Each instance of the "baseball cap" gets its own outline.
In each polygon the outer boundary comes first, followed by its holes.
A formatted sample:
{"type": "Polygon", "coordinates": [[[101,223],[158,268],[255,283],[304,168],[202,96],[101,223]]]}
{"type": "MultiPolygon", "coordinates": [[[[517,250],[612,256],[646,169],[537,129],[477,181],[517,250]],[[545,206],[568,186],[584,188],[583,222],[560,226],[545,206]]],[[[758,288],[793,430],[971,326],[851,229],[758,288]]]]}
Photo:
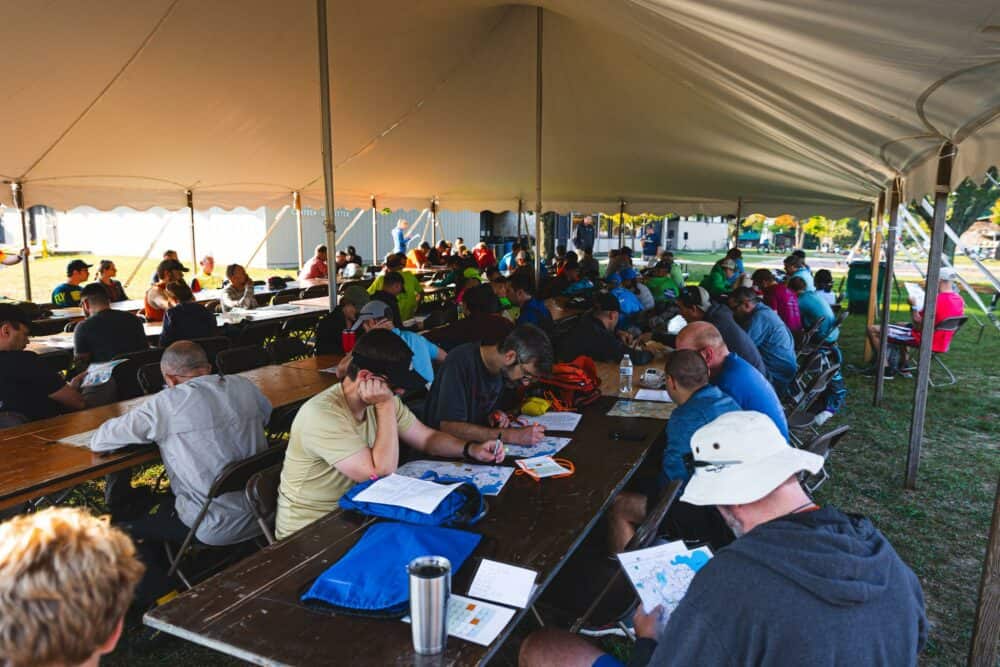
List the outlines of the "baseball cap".
{"type": "Polygon", "coordinates": [[[351,332],[359,329],[365,321],[383,319],[392,319],[392,311],[389,305],[379,300],[371,300],[362,307],[354,324],[351,328],[351,332]]]}
{"type": "Polygon", "coordinates": [[[345,289],[343,294],[341,297],[341,302],[347,302],[359,308],[362,308],[370,302],[370,298],[366,290],[359,285],[350,285],[345,289]]]}
{"type": "Polygon", "coordinates": [[[594,306],[596,310],[606,312],[620,312],[620,304],[617,298],[612,294],[604,292],[600,292],[595,295],[594,300],[594,306]]]}
{"type": "Polygon", "coordinates": [[[16,322],[30,327],[30,319],[27,313],[21,308],[13,304],[0,304],[0,322],[16,322]]]}
{"type": "Polygon", "coordinates": [[[691,307],[696,307],[706,312],[711,306],[711,299],[709,293],[705,288],[698,286],[685,286],[680,292],[678,299],[685,305],[691,307]]]}
{"type": "Polygon", "coordinates": [[[621,277],[618,273],[614,273],[609,275],[605,279],[606,283],[618,285],[623,281],[621,277]]]}
{"type": "Polygon", "coordinates": [[[67,276],[69,276],[73,273],[80,270],[85,270],[93,266],[79,259],[75,259],[68,263],[66,271],[67,276]]]}
{"type": "Polygon", "coordinates": [[[190,271],[180,261],[171,259],[165,259],[160,262],[157,268],[157,273],[158,275],[164,271],[178,270],[184,272],[190,271]]]}
{"type": "Polygon", "coordinates": [[[620,275],[622,280],[633,280],[637,278],[639,274],[634,268],[630,267],[625,267],[620,271],[620,275]]]}
{"type": "Polygon", "coordinates": [[[805,469],[814,475],[822,468],[824,461],[822,456],[789,445],[770,417],[762,413],[751,411],[737,411],[724,414],[697,430],[691,437],[691,450],[695,468],[680,500],[695,505],[736,505],[754,502],[766,496],[790,477],[805,469]]]}
{"type": "Polygon", "coordinates": [[[736,270],[737,266],[735,260],[730,258],[726,258],[720,261],[720,267],[724,269],[736,270]]]}
{"type": "Polygon", "coordinates": [[[939,280],[944,281],[953,281],[957,277],[958,273],[953,267],[941,267],[939,274],[939,280]]]}

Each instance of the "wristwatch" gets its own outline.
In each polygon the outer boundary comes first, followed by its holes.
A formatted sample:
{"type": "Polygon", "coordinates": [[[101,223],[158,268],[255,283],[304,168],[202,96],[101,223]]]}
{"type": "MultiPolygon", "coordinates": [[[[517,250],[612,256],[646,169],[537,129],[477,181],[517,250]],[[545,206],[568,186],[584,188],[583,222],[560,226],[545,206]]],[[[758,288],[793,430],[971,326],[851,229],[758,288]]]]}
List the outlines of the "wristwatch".
{"type": "Polygon", "coordinates": [[[467,461],[477,461],[469,453],[470,446],[477,444],[473,441],[467,441],[463,448],[463,459],[467,461]]]}

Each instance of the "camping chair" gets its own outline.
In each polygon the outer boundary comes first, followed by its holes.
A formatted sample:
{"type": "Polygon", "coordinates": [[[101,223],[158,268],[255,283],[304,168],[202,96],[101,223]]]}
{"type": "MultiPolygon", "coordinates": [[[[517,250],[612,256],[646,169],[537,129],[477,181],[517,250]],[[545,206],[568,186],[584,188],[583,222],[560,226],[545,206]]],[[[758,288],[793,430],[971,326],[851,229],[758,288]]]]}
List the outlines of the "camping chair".
{"type": "Polygon", "coordinates": [[[299,299],[305,299],[328,296],[329,294],[329,286],[324,284],[319,285],[314,285],[302,290],[299,299]]]}
{"type": "Polygon", "coordinates": [[[245,346],[235,347],[219,352],[216,360],[218,368],[220,374],[227,375],[235,374],[261,367],[269,364],[268,354],[259,345],[247,345],[245,346]]]}
{"type": "Polygon", "coordinates": [[[826,482],[830,477],[825,464],[832,450],[850,429],[850,425],[844,425],[815,438],[803,448],[824,458],[824,465],[816,474],[812,475],[805,471],[800,474],[800,480],[807,492],[812,496],[822,484],[826,482]]]}
{"type": "MultiPolygon", "coordinates": [[[[636,602],[636,595],[630,584],[623,578],[621,568],[616,558],[614,564],[615,568],[607,583],[591,604],[569,629],[571,633],[587,632],[587,628],[600,627],[615,623],[629,636],[634,638],[631,630],[623,622],[634,609],[636,602]]],[[[679,492],[682,482],[674,479],[668,485],[657,503],[648,513],[646,517],[626,546],[624,551],[632,551],[649,547],[658,535],[658,530],[679,492]]]]}
{"type": "Polygon", "coordinates": [[[304,342],[300,339],[295,337],[286,337],[282,336],[277,338],[266,346],[267,353],[273,364],[283,364],[295,359],[300,359],[312,355],[312,349],[304,342]]]}
{"type": "Polygon", "coordinates": [[[142,390],[145,395],[151,395],[157,393],[163,389],[165,382],[158,361],[140,366],[137,371],[137,380],[142,390]]]}
{"type": "Polygon", "coordinates": [[[256,345],[262,349],[268,341],[280,335],[282,323],[279,321],[273,321],[252,322],[248,324],[244,325],[237,338],[235,345],[240,346],[256,345]]]}
{"type": "MultiPolygon", "coordinates": [[[[941,358],[941,355],[946,354],[950,348],[950,340],[949,347],[940,352],[932,352],[932,360],[937,362],[947,375],[949,381],[937,383],[934,381],[932,372],[928,374],[928,379],[930,386],[934,387],[955,385],[957,383],[957,379],[953,372],[944,362],[941,358]]],[[[943,331],[957,333],[968,320],[968,316],[955,316],[957,317],[946,318],[937,323],[934,328],[934,332],[943,331]]],[[[915,371],[917,366],[911,365],[904,370],[909,371],[915,371]]],[[[917,344],[908,346],[918,348],[917,344]]]]}
{"type": "Polygon", "coordinates": [[[274,533],[277,504],[277,500],[282,464],[278,464],[255,473],[248,479],[245,489],[246,498],[268,544],[274,544],[276,540],[274,533]]]}
{"type": "Polygon", "coordinates": [[[285,453],[285,445],[276,445],[246,459],[230,463],[219,472],[207,494],[206,499],[180,547],[175,552],[170,543],[165,543],[166,554],[170,564],[168,578],[176,574],[187,588],[192,588],[191,578],[181,571],[180,565],[193,546],[197,546],[207,549],[229,549],[229,547],[209,547],[198,542],[196,538],[197,531],[213,501],[224,494],[236,492],[245,492],[248,480],[256,473],[281,463],[285,453]]]}
{"type": "Polygon", "coordinates": [[[214,370],[217,370],[216,362],[218,353],[223,350],[228,349],[231,345],[231,340],[225,336],[216,336],[212,337],[192,339],[192,342],[199,344],[204,350],[210,364],[214,370]]]}

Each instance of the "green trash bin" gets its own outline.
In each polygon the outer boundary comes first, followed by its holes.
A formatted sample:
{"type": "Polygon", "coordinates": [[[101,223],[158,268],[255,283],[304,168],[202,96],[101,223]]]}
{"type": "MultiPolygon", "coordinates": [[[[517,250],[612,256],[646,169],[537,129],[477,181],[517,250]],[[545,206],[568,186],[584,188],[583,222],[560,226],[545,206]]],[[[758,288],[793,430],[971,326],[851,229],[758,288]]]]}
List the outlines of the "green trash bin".
{"type": "MultiPolygon", "coordinates": [[[[851,262],[848,269],[846,290],[849,312],[853,314],[866,314],[868,309],[871,283],[871,260],[856,260],[851,262]]],[[[880,303],[885,278],[886,266],[884,262],[880,262],[878,281],[878,303],[880,303]]]]}

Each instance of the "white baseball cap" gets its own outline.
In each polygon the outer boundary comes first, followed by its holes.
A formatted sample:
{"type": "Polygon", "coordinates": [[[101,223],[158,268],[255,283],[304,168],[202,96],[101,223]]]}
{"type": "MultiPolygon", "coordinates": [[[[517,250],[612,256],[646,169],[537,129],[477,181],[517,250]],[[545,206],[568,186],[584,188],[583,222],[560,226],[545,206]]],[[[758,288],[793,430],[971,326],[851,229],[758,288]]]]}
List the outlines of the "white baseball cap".
{"type": "Polygon", "coordinates": [[[789,446],[771,418],[762,413],[753,411],[737,411],[724,414],[697,430],[691,437],[691,449],[696,468],[680,500],[693,505],[735,505],[751,503],[764,497],[777,488],[790,477],[803,470],[815,474],[823,467],[823,456],[789,446]]]}
{"type": "Polygon", "coordinates": [[[939,277],[939,281],[954,281],[958,274],[958,272],[952,267],[946,267],[940,267],[939,277]]]}

